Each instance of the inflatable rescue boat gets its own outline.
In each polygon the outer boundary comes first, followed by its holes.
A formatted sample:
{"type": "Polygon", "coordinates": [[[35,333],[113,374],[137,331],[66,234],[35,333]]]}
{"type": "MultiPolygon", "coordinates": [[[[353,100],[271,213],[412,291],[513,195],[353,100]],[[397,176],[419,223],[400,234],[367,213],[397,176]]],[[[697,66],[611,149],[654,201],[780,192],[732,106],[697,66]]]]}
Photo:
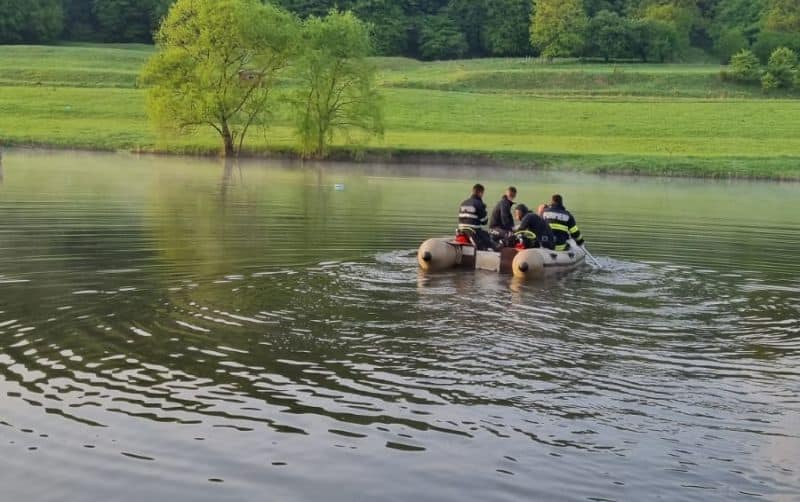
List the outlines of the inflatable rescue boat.
{"type": "Polygon", "coordinates": [[[423,242],[418,251],[418,263],[424,271],[436,272],[456,268],[472,270],[478,269],[513,275],[522,279],[534,279],[571,271],[585,262],[586,254],[584,250],[573,243],[570,250],[562,251],[554,251],[540,248],[528,249],[504,248],[500,252],[476,250],[474,244],[462,244],[450,238],[435,238],[423,242]]]}

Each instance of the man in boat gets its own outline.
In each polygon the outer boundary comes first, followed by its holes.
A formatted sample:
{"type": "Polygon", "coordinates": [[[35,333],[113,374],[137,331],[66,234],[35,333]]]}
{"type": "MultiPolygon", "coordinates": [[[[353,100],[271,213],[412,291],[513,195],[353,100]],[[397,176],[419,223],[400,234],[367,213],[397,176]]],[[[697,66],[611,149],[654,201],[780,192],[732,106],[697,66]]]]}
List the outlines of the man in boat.
{"type": "Polygon", "coordinates": [[[542,214],[542,218],[546,221],[552,230],[556,240],[556,250],[560,251],[568,249],[568,239],[573,238],[579,246],[583,246],[584,240],[573,216],[564,206],[563,198],[559,193],[552,196],[550,204],[544,207],[542,214]]]}
{"type": "Polygon", "coordinates": [[[514,234],[520,244],[527,249],[539,247],[549,249],[555,249],[555,237],[552,231],[546,222],[535,213],[531,212],[523,203],[516,206],[515,211],[519,223],[514,230],[514,234]]]}
{"type": "Polygon", "coordinates": [[[512,213],[512,207],[517,194],[517,188],[510,186],[495,207],[491,215],[489,226],[491,236],[494,241],[505,245],[509,245],[510,239],[513,235],[514,221],[512,213]]]}
{"type": "Polygon", "coordinates": [[[471,238],[479,250],[486,250],[494,248],[490,235],[485,231],[484,227],[488,222],[487,208],[483,201],[483,197],[485,190],[484,186],[480,184],[475,184],[472,190],[472,194],[470,198],[461,203],[459,211],[458,230],[458,234],[471,238]]]}

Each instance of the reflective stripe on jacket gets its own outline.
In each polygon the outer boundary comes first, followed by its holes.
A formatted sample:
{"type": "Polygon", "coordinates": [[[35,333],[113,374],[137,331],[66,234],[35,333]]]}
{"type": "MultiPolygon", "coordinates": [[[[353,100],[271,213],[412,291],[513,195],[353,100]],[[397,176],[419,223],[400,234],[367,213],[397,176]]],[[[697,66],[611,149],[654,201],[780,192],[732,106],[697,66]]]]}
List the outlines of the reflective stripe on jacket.
{"type": "Polygon", "coordinates": [[[557,245],[563,245],[568,241],[570,237],[577,241],[581,241],[581,233],[572,214],[563,207],[557,206],[547,206],[544,211],[542,216],[552,230],[555,236],[557,245]]]}
{"type": "Polygon", "coordinates": [[[486,206],[480,198],[472,197],[461,203],[459,210],[458,229],[480,229],[488,223],[488,218],[486,206]]]}

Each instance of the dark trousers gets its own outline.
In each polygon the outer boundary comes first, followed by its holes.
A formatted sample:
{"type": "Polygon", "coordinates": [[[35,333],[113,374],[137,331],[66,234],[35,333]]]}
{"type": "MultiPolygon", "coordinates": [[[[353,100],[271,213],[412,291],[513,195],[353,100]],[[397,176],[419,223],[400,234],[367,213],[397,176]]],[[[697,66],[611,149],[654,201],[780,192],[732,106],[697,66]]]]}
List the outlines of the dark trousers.
{"type": "Polygon", "coordinates": [[[515,242],[514,237],[513,231],[506,230],[501,228],[492,228],[490,231],[490,235],[494,242],[501,243],[505,247],[513,247],[515,242]]]}
{"type": "Polygon", "coordinates": [[[482,229],[475,230],[474,240],[478,250],[494,250],[494,244],[489,233],[482,229]]]}
{"type": "Polygon", "coordinates": [[[458,230],[457,233],[470,237],[478,250],[487,250],[494,249],[494,244],[489,233],[482,229],[474,229],[470,228],[468,229],[458,230]]]}

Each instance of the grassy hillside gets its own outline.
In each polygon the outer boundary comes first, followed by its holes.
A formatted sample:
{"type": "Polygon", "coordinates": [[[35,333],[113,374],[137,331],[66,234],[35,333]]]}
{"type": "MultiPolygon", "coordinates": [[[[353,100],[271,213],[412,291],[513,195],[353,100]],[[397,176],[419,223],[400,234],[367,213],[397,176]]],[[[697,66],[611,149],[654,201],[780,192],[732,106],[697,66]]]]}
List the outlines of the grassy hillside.
{"type": "MultiPolygon", "coordinates": [[[[721,82],[718,67],[703,65],[620,65],[540,64],[531,60],[485,60],[425,63],[399,58],[376,58],[386,103],[386,136],[370,146],[377,152],[392,156],[414,151],[486,156],[511,162],[547,167],[603,171],[698,175],[733,175],[800,179],[800,101],[788,95],[767,98],[757,89],[721,82]]],[[[84,148],[154,150],[174,152],[213,152],[218,146],[218,140],[208,131],[189,138],[160,138],[151,130],[144,112],[143,93],[137,86],[138,71],[153,49],[147,46],[73,46],[65,47],[0,47],[0,142],[84,148]]],[[[288,110],[277,110],[272,128],[252,135],[248,146],[253,153],[292,150],[295,143],[288,110]]]]}

